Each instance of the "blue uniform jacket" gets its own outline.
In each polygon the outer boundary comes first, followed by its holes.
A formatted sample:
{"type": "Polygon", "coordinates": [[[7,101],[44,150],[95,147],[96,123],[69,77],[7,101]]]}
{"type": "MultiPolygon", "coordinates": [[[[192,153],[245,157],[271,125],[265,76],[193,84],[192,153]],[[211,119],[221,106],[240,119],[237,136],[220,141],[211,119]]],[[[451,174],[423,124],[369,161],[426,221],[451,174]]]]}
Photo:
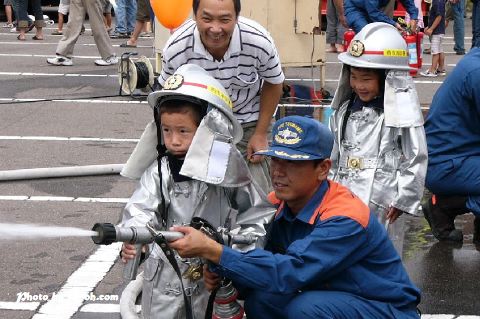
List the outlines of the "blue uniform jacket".
{"type": "Polygon", "coordinates": [[[259,289],[266,292],[284,294],[308,290],[327,290],[348,292],[368,299],[388,303],[399,309],[415,309],[420,300],[420,292],[410,281],[401,261],[385,231],[363,202],[346,188],[332,181],[324,181],[311,199],[295,218],[286,205],[278,200],[279,209],[272,225],[270,236],[265,250],[256,249],[247,253],[243,253],[224,247],[219,266],[214,267],[216,272],[233,280],[234,284],[242,288],[259,289]]]}
{"type": "Polygon", "coordinates": [[[473,48],[456,66],[437,91],[432,101],[425,125],[425,130],[427,139],[429,162],[429,166],[445,162],[451,160],[460,162],[463,157],[480,156],[480,48],[473,48]]]}
{"type": "MultiPolygon", "coordinates": [[[[395,21],[386,15],[381,11],[389,2],[389,0],[344,0],[344,13],[348,24],[357,34],[366,24],[373,22],[384,22],[395,26],[395,21]]],[[[418,19],[418,9],[416,8],[413,0],[400,0],[400,1],[412,19],[418,19]]]]}

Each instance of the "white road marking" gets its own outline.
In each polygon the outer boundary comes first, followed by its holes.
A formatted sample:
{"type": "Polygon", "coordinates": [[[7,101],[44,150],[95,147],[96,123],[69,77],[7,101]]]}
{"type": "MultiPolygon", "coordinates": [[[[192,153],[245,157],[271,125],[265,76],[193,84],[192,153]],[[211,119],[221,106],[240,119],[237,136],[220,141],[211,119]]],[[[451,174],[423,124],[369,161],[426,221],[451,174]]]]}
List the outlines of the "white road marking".
{"type": "Polygon", "coordinates": [[[29,196],[25,195],[25,196],[20,195],[18,196],[0,195],[0,201],[38,201],[42,202],[46,201],[67,202],[78,202],[101,203],[127,203],[130,198],[104,198],[82,197],[72,197],[50,196],[29,196]]]}
{"type": "MultiPolygon", "coordinates": [[[[0,98],[0,101],[7,102],[28,102],[43,101],[47,101],[63,103],[75,103],[108,104],[148,104],[148,101],[130,100],[111,100],[89,99],[70,99],[66,100],[54,99],[48,100],[50,99],[26,99],[6,98],[0,98]]],[[[5,104],[11,104],[9,103],[2,103],[5,104]]]]}
{"type": "MultiPolygon", "coordinates": [[[[284,80],[289,81],[308,82],[320,82],[320,79],[316,78],[312,79],[313,78],[287,78],[284,80]]],[[[418,80],[414,80],[414,83],[419,84],[442,84],[443,82],[444,81],[418,80]]],[[[338,79],[327,79],[329,78],[325,79],[325,82],[338,82],[338,79]]],[[[441,78],[444,79],[444,77],[441,78]]]]}
{"type": "Polygon", "coordinates": [[[137,143],[140,139],[131,139],[109,138],[77,137],[64,137],[42,136],[0,136],[0,140],[22,140],[45,141],[77,141],[84,142],[82,141],[97,142],[126,142],[137,143]]]}
{"type": "Polygon", "coordinates": [[[43,73],[21,72],[0,72],[0,75],[19,76],[44,76],[57,77],[61,76],[68,77],[106,77],[117,78],[118,76],[117,74],[113,74],[109,75],[105,74],[88,74],[66,73],[43,73]]]}
{"type": "MultiPolygon", "coordinates": [[[[29,47],[33,46],[31,42],[7,41],[2,41],[1,40],[0,45],[28,45],[29,47]]],[[[56,47],[59,44],[56,42],[37,42],[33,45],[51,45],[56,47]]],[[[91,47],[96,46],[96,44],[82,43],[78,44],[75,44],[75,46],[84,46],[91,47]]],[[[153,48],[153,45],[137,45],[136,49],[141,48],[153,48]]],[[[120,47],[120,44],[114,44],[111,46],[116,47],[120,47]]],[[[49,57],[55,56],[54,55],[54,54],[49,55],[49,57]]]]}
{"type": "Polygon", "coordinates": [[[27,310],[31,311],[35,311],[38,307],[40,304],[40,302],[0,302],[0,309],[7,310],[22,310],[27,311],[27,310]]]}
{"type": "MultiPolygon", "coordinates": [[[[4,56],[7,57],[25,57],[44,58],[48,58],[53,56],[55,55],[49,54],[50,55],[34,54],[26,54],[28,53],[22,54],[16,53],[14,54],[0,53],[0,57],[4,56]]],[[[71,57],[74,59],[97,59],[101,57],[99,56],[79,56],[75,55],[71,57]]],[[[156,59],[154,58],[150,58],[148,59],[153,61],[156,59]]],[[[56,66],[50,66],[53,68],[56,66]]]]}
{"type": "MultiPolygon", "coordinates": [[[[113,304],[95,303],[91,303],[83,306],[80,310],[80,312],[95,313],[118,313],[120,312],[120,308],[119,304],[113,304]]],[[[136,310],[138,314],[141,310],[141,306],[137,304],[136,309],[136,310]]]]}
{"type": "Polygon", "coordinates": [[[77,312],[84,302],[86,297],[93,291],[95,287],[105,276],[113,265],[118,256],[122,243],[117,242],[106,246],[101,246],[68,278],[66,283],[56,294],[54,298],[43,304],[36,314],[31,319],[69,319],[77,312]]]}

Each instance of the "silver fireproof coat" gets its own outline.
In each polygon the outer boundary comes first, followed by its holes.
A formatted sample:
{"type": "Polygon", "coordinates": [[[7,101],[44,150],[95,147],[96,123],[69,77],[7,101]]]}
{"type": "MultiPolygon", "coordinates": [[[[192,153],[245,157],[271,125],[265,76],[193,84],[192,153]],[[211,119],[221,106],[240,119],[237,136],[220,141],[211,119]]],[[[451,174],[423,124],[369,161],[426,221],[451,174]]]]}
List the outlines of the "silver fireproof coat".
{"type": "Polygon", "coordinates": [[[332,153],[332,167],[329,177],[348,187],[377,213],[385,212],[391,205],[410,214],[416,215],[423,193],[427,162],[427,148],[422,116],[416,90],[412,80],[407,71],[399,71],[391,70],[386,74],[384,98],[384,112],[367,107],[351,113],[342,133],[342,128],[347,109],[352,92],[349,82],[350,71],[344,66],[340,75],[339,85],[332,103],[333,113],[330,119],[330,128],[334,135],[334,147],[332,153]]]}
{"type": "MultiPolygon", "coordinates": [[[[427,148],[420,108],[416,92],[410,77],[401,71],[390,71],[387,75],[385,86],[384,111],[365,106],[360,110],[351,113],[342,132],[342,127],[349,102],[344,98],[352,94],[348,82],[349,72],[343,68],[339,86],[332,104],[334,111],[330,119],[330,128],[334,135],[334,145],[331,158],[332,164],[329,178],[346,186],[365,202],[377,216],[382,223],[386,222],[385,217],[387,210],[392,206],[410,214],[416,215],[423,194],[427,163],[427,148]],[[343,101],[338,100],[338,96],[343,96],[343,101]]],[[[390,238],[395,241],[394,237],[403,232],[403,218],[399,218],[392,226],[398,229],[389,229],[390,238]]],[[[397,245],[397,251],[402,251],[397,245]]]]}
{"type": "MultiPolygon", "coordinates": [[[[167,229],[173,225],[189,224],[192,218],[196,216],[206,219],[215,227],[223,226],[233,229],[240,225],[239,233],[250,233],[260,236],[257,247],[263,245],[262,239],[265,234],[264,224],[268,223],[273,215],[274,209],[266,200],[264,193],[256,188],[255,184],[251,183],[241,187],[233,188],[222,187],[196,180],[174,182],[171,176],[168,162],[165,156],[162,160],[162,188],[168,213],[167,229]]],[[[158,245],[150,244],[150,254],[145,263],[144,270],[144,281],[142,297],[142,306],[143,318],[163,318],[167,319],[180,318],[185,318],[185,307],[179,279],[158,245]]],[[[159,192],[159,178],[156,160],[144,173],[137,188],[124,209],[123,220],[123,226],[144,225],[153,218],[160,222],[157,209],[161,199],[159,192]]],[[[206,289],[202,279],[195,281],[184,279],[185,290],[191,301],[195,318],[204,318],[209,293],[206,289]]],[[[198,259],[183,259],[177,255],[177,260],[182,273],[186,271],[190,264],[199,263],[198,259]]],[[[255,247],[235,247],[242,250],[247,250],[255,247]]]]}

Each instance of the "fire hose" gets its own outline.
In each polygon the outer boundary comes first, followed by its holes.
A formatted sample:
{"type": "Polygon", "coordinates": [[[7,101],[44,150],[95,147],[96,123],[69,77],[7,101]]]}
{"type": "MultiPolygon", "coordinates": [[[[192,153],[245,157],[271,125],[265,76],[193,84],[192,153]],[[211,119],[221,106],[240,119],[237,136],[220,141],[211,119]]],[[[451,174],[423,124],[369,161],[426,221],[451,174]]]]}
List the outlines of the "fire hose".
{"type": "MultiPolygon", "coordinates": [[[[177,273],[183,289],[183,280],[172,252],[166,243],[183,237],[184,233],[171,231],[161,231],[157,230],[153,223],[149,222],[146,226],[130,227],[115,226],[109,223],[98,223],[93,226],[92,230],[98,234],[91,237],[95,244],[103,244],[107,245],[116,242],[127,242],[136,245],[137,253],[134,258],[125,264],[124,275],[124,279],[135,280],[141,259],[141,245],[156,242],[162,249],[177,273]]],[[[206,313],[206,318],[221,319],[225,318],[238,319],[242,318],[244,313],[243,309],[237,301],[237,292],[229,279],[223,279],[220,285],[211,296],[209,302],[209,306],[206,313]]],[[[215,230],[208,222],[197,217],[193,217],[191,226],[200,230],[216,241],[222,244],[251,244],[257,241],[256,236],[250,235],[239,235],[230,233],[227,229],[220,227],[215,230]]],[[[190,303],[184,293],[184,299],[187,310],[187,317],[192,316],[190,303]]],[[[136,318],[131,316],[134,311],[132,306],[127,305],[124,307],[129,318],[136,318]]],[[[139,282],[136,279],[132,290],[138,289],[139,282]]],[[[130,288],[127,292],[131,293],[130,288]]]]}

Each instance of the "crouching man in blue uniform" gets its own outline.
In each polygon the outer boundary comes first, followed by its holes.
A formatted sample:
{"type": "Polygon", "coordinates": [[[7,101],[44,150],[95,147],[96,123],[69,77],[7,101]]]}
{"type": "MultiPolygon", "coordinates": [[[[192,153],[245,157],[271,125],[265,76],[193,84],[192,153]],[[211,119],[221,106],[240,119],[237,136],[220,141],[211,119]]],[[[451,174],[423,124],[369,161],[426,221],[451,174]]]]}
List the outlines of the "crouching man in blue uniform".
{"type": "MultiPolygon", "coordinates": [[[[326,126],[313,119],[297,116],[288,116],[276,122],[273,129],[273,141],[270,148],[256,153],[271,157],[271,179],[274,190],[269,197],[278,209],[270,230],[265,250],[256,249],[246,253],[237,252],[210,239],[203,233],[189,227],[176,227],[172,229],[186,233],[185,237],[170,244],[183,257],[201,256],[215,264],[210,269],[219,275],[230,278],[245,299],[245,310],[248,318],[349,318],[419,318],[416,308],[420,300],[420,292],[411,282],[396,251],[383,228],[365,204],[345,187],[327,179],[331,163],[330,156],[333,144],[333,136],[326,126]]],[[[213,287],[215,276],[205,269],[205,282],[213,287]]]]}
{"type": "Polygon", "coordinates": [[[480,84],[480,48],[474,48],[461,60],[437,91],[433,99],[425,124],[429,159],[426,180],[426,187],[435,194],[424,208],[424,214],[431,227],[433,235],[439,240],[446,241],[463,241],[463,234],[461,230],[455,229],[454,220],[456,216],[472,211],[475,215],[473,243],[480,244],[480,84]]]}

